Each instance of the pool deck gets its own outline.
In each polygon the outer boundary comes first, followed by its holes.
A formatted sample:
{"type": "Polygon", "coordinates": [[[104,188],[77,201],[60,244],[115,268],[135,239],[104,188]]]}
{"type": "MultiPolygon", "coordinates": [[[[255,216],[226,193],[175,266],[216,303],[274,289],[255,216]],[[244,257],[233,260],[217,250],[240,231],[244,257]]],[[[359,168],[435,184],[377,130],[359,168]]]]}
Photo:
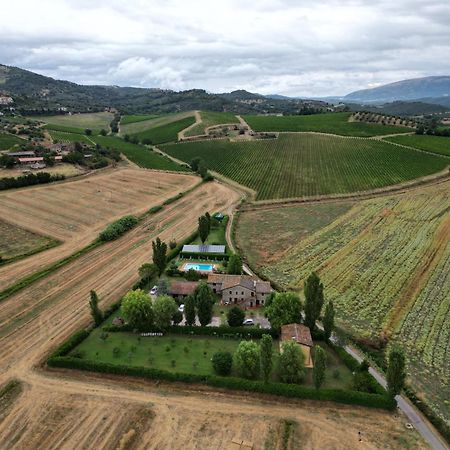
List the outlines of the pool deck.
{"type": "Polygon", "coordinates": [[[198,263],[187,262],[183,263],[179,270],[186,272],[190,269],[192,269],[194,268],[192,267],[187,268],[185,267],[190,265],[193,266],[198,266],[207,265],[212,267],[212,269],[210,270],[193,269],[196,270],[197,272],[204,273],[214,273],[214,272],[217,267],[217,265],[216,264],[202,263],[198,263]]]}

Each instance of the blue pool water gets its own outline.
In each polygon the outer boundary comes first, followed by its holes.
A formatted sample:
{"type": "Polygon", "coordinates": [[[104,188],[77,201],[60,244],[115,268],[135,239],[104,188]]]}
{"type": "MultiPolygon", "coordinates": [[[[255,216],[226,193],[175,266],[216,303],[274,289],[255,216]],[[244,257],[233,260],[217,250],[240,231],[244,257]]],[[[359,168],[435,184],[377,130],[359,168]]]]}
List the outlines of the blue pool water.
{"type": "Polygon", "coordinates": [[[184,267],[184,270],[187,271],[191,269],[198,271],[207,271],[212,272],[214,267],[212,264],[208,264],[190,263],[186,263],[184,267]]]}

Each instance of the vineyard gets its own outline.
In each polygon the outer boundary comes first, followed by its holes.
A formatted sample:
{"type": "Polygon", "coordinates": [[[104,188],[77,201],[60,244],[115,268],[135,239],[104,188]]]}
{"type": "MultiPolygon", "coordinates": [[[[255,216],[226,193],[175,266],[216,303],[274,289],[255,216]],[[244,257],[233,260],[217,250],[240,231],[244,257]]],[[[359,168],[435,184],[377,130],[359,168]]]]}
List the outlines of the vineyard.
{"type": "Polygon", "coordinates": [[[0,133],[0,150],[6,150],[14,146],[14,145],[23,143],[26,142],[22,139],[13,135],[4,133],[0,133]]]}
{"type": "Polygon", "coordinates": [[[134,134],[132,135],[145,143],[154,144],[159,144],[173,141],[177,141],[179,132],[191,125],[195,122],[195,118],[191,116],[172,122],[162,125],[134,134]]]}
{"type": "Polygon", "coordinates": [[[188,142],[163,146],[163,150],[170,155],[187,162],[196,157],[202,158],[207,167],[257,191],[257,200],[286,198],[351,192],[372,189],[394,184],[437,172],[449,165],[446,159],[438,156],[425,154],[393,145],[385,141],[311,134],[303,134],[285,133],[274,139],[232,142],[225,140],[188,142]]]}
{"type": "Polygon", "coordinates": [[[245,116],[244,118],[254,131],[287,132],[319,132],[350,136],[368,137],[372,136],[411,132],[414,130],[404,127],[400,127],[388,125],[372,124],[357,122],[348,122],[352,113],[332,113],[308,115],[276,116],[245,116]]]}
{"type": "Polygon", "coordinates": [[[90,145],[93,143],[86,135],[77,133],[72,133],[63,131],[49,130],[49,133],[53,141],[53,142],[66,143],[77,142],[84,143],[90,145]]]}
{"type": "Polygon", "coordinates": [[[194,114],[191,110],[190,111],[172,114],[167,114],[155,117],[150,119],[144,120],[136,121],[126,124],[121,121],[120,128],[120,134],[123,135],[127,134],[134,135],[159,127],[190,117],[192,118],[192,124],[194,120],[194,114]]]}
{"type": "Polygon", "coordinates": [[[205,129],[212,126],[223,124],[238,124],[239,121],[235,115],[231,113],[215,112],[206,112],[202,111],[200,114],[202,122],[196,125],[186,132],[184,136],[192,136],[201,135],[205,133],[205,129]]]}
{"type": "Polygon", "coordinates": [[[122,125],[126,125],[132,123],[140,122],[145,121],[156,118],[159,116],[155,114],[144,114],[142,115],[125,115],[121,117],[120,124],[122,125]]]}
{"type": "Polygon", "coordinates": [[[386,139],[392,142],[420,149],[426,151],[434,153],[443,155],[450,156],[450,138],[442,136],[416,135],[410,135],[406,136],[395,136],[386,139]]]}
{"type": "MultiPolygon", "coordinates": [[[[265,239],[257,239],[250,242],[240,238],[241,227],[250,228],[266,217],[266,211],[252,212],[252,220],[245,222],[245,212],[238,228],[238,242],[245,255],[249,246],[261,247],[259,251],[269,253],[270,264],[261,263],[259,271],[285,288],[301,290],[305,279],[313,269],[318,271],[325,285],[327,297],[335,303],[339,324],[359,336],[373,339],[385,334],[403,342],[411,362],[410,372],[415,374],[411,381],[428,397],[434,410],[443,417],[448,413],[448,404],[444,400],[450,398],[450,353],[448,345],[450,341],[450,245],[448,239],[450,232],[450,190],[447,183],[436,187],[422,188],[400,196],[389,196],[361,202],[339,216],[330,224],[322,224],[316,232],[303,238],[289,239],[287,251],[276,255],[277,247],[273,246],[268,233],[265,239]]],[[[299,205],[298,222],[298,227],[311,218],[311,211],[299,205]]],[[[290,225],[288,220],[284,229],[281,221],[277,224],[276,235],[287,233],[290,225]]]]}

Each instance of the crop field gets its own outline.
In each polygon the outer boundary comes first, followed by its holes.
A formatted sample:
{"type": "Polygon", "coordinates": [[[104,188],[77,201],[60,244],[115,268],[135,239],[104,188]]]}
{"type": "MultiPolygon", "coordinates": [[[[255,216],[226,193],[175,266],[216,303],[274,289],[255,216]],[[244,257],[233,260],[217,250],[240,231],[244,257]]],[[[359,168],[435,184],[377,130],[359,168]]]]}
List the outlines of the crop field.
{"type": "MultiPolygon", "coordinates": [[[[450,394],[450,357],[448,344],[450,340],[450,247],[448,237],[450,233],[450,191],[448,182],[439,185],[414,189],[402,195],[381,197],[356,203],[350,210],[344,212],[328,225],[321,224],[317,231],[296,242],[291,240],[284,246],[289,250],[281,254],[276,263],[269,255],[270,264],[260,263],[260,272],[286,288],[301,290],[305,279],[311,271],[318,271],[324,283],[327,297],[334,301],[340,325],[359,336],[370,338],[386,335],[402,342],[412,364],[410,368],[411,381],[430,401],[435,411],[448,420],[448,401],[450,394]]],[[[261,247],[260,252],[272,253],[278,251],[272,245],[267,231],[265,239],[250,241],[237,238],[244,253],[249,246],[261,247]]],[[[266,211],[261,210],[259,216],[255,211],[248,222],[241,218],[238,230],[264,219],[266,211]]],[[[277,225],[277,235],[288,231],[289,221],[284,231],[280,221],[277,225]]],[[[306,220],[299,211],[298,218],[300,229],[306,220]]],[[[312,215],[303,206],[298,207],[305,217],[312,215]]]]}
{"type": "Polygon", "coordinates": [[[235,181],[256,191],[258,200],[285,198],[354,192],[378,188],[399,183],[443,170],[448,164],[447,159],[396,146],[380,140],[341,137],[324,135],[287,133],[281,135],[276,139],[231,142],[227,140],[186,142],[164,146],[163,150],[170,155],[188,163],[195,157],[201,157],[208,168],[218,172],[235,181]]]}
{"type": "Polygon", "coordinates": [[[68,115],[42,116],[31,118],[35,120],[37,119],[50,125],[50,126],[54,125],[64,127],[60,129],[56,128],[58,127],[52,128],[58,131],[73,131],[69,128],[75,128],[82,132],[87,128],[91,129],[96,132],[100,131],[103,128],[108,130],[110,122],[112,121],[114,117],[112,113],[106,112],[99,112],[97,113],[84,113],[68,115]],[[70,127],[66,130],[65,127],[70,127]]]}
{"type": "Polygon", "coordinates": [[[156,118],[159,116],[156,114],[145,114],[137,115],[129,114],[131,115],[126,115],[122,116],[120,121],[120,125],[126,125],[132,123],[140,122],[145,121],[156,118]]]}
{"type": "Polygon", "coordinates": [[[0,150],[7,150],[17,144],[25,143],[26,141],[16,136],[10,134],[4,133],[0,133],[0,150]]]}
{"type": "Polygon", "coordinates": [[[151,169],[175,171],[188,171],[188,169],[159,154],[144,146],[127,142],[121,138],[110,136],[95,136],[91,139],[104,147],[116,149],[122,153],[130,160],[141,167],[151,169]]]}
{"type": "Polygon", "coordinates": [[[215,125],[226,124],[237,124],[240,122],[237,118],[233,113],[215,112],[201,111],[200,114],[202,122],[193,127],[185,133],[185,136],[192,136],[201,135],[205,133],[205,128],[207,128],[215,125]]]}
{"type": "Polygon", "coordinates": [[[84,134],[75,133],[60,131],[52,130],[48,130],[49,133],[53,141],[53,142],[66,143],[76,142],[85,143],[91,145],[92,141],[84,134]]]}
{"type": "Polygon", "coordinates": [[[408,128],[384,125],[362,123],[356,122],[348,122],[351,113],[342,112],[344,113],[332,113],[308,115],[278,116],[259,116],[253,115],[245,116],[244,119],[254,131],[283,132],[319,132],[349,136],[369,137],[372,136],[411,132],[413,130],[408,128]]]}
{"type": "Polygon", "coordinates": [[[125,124],[121,123],[120,128],[120,134],[123,135],[127,134],[134,135],[143,132],[147,130],[165,125],[190,117],[194,118],[194,111],[187,111],[173,114],[169,114],[158,116],[154,118],[142,121],[125,124]]]}
{"type": "Polygon", "coordinates": [[[194,123],[196,118],[192,117],[187,117],[182,119],[175,121],[162,125],[157,126],[147,130],[137,133],[133,135],[141,140],[145,139],[150,141],[150,143],[155,145],[168,142],[177,141],[178,139],[178,133],[194,123]]]}
{"type": "Polygon", "coordinates": [[[49,237],[32,232],[16,225],[11,224],[5,221],[0,219],[0,256],[5,260],[12,260],[42,251],[58,244],[58,241],[49,237]]]}
{"type": "Polygon", "coordinates": [[[0,268],[0,287],[5,288],[20,279],[78,250],[92,242],[107,224],[127,214],[141,214],[153,206],[160,204],[166,199],[186,190],[198,183],[198,178],[187,175],[158,172],[151,173],[140,169],[122,168],[96,174],[72,181],[54,185],[38,186],[26,189],[26,195],[17,196],[16,191],[4,191],[0,193],[0,216],[7,218],[9,222],[22,226],[36,233],[50,236],[63,242],[63,244],[55,248],[0,268]]]}
{"type": "Polygon", "coordinates": [[[416,148],[434,153],[450,156],[450,138],[442,136],[414,135],[408,135],[406,136],[395,136],[385,139],[387,140],[396,143],[416,148]]]}

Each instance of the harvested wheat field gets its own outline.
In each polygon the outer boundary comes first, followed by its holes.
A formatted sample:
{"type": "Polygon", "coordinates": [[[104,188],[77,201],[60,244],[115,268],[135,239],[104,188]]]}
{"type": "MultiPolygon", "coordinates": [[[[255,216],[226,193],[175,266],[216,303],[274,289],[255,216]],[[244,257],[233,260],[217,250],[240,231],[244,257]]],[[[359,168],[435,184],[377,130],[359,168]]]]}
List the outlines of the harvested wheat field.
{"type": "Polygon", "coordinates": [[[158,235],[164,240],[173,239],[180,240],[196,229],[198,216],[208,210],[230,211],[241,195],[220,183],[208,183],[200,186],[162,211],[148,218],[134,229],[117,240],[101,246],[12,296],[0,304],[0,384],[14,377],[23,383],[23,392],[10,406],[7,414],[0,418],[0,447],[7,449],[43,448],[48,449],[96,448],[101,449],[230,449],[234,438],[251,442],[255,450],[283,448],[286,423],[292,424],[289,438],[290,448],[296,448],[301,441],[303,448],[379,448],[381,444],[385,448],[426,448],[415,432],[407,431],[404,426],[405,419],[380,411],[310,402],[295,402],[261,399],[254,395],[240,395],[160,383],[69,371],[44,372],[40,367],[48,352],[76,330],[88,324],[90,319],[87,303],[90,288],[97,290],[102,308],[115,301],[130,288],[137,278],[137,268],[151,257],[151,241],[158,235]],[[363,433],[360,441],[358,431],[363,433]]]}
{"type": "Polygon", "coordinates": [[[18,262],[0,268],[0,286],[4,289],[19,279],[32,273],[78,250],[93,241],[99,232],[109,223],[126,214],[139,214],[173,196],[190,188],[199,182],[199,178],[189,175],[157,172],[134,168],[122,168],[114,170],[109,170],[69,182],[38,186],[21,190],[5,191],[0,193],[0,216],[13,223],[39,234],[50,236],[62,241],[62,245],[18,262]]]}

